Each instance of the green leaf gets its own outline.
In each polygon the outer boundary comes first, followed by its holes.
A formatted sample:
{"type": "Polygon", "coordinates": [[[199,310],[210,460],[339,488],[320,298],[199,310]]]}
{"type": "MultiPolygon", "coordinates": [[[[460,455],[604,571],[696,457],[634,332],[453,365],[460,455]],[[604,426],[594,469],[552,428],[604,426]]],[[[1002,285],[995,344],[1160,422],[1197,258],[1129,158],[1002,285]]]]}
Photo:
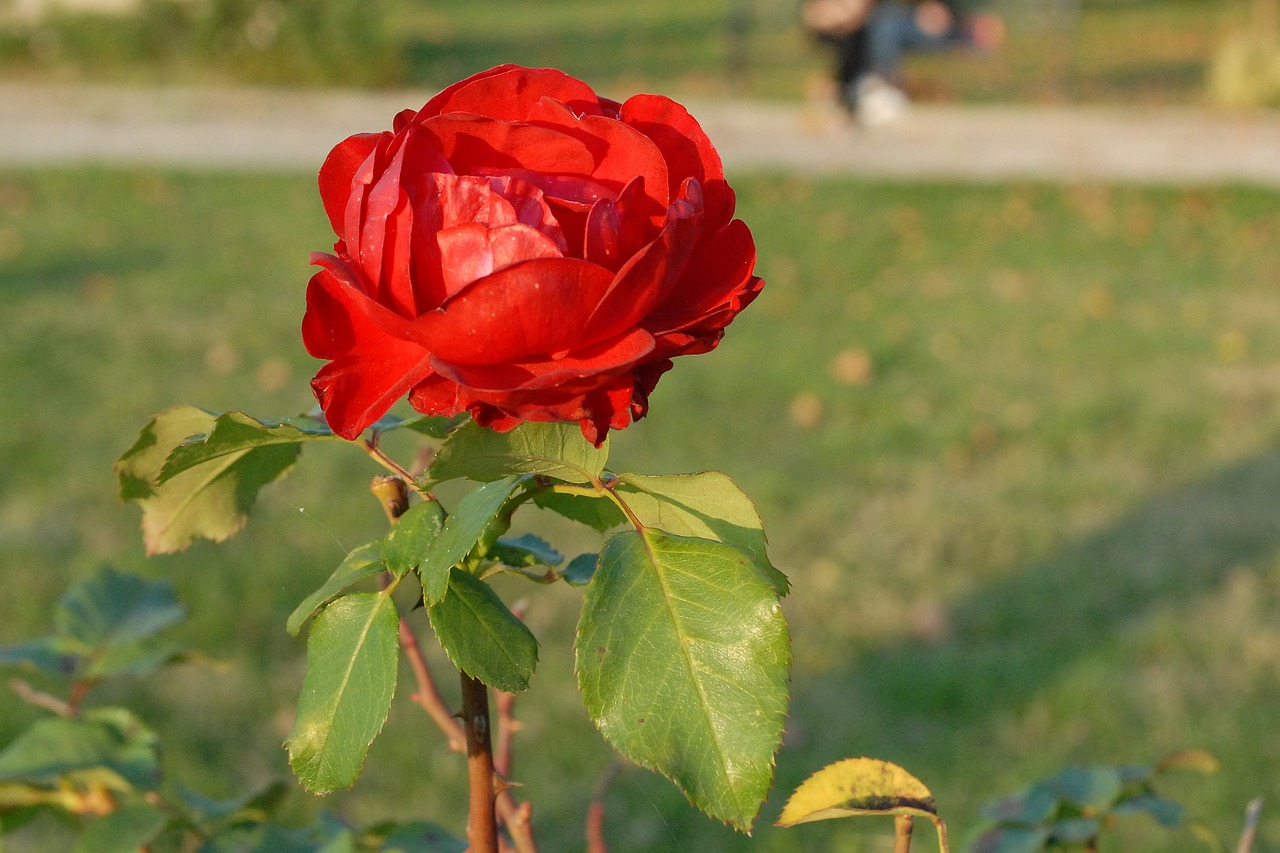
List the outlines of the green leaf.
{"type": "Polygon", "coordinates": [[[428,613],[433,630],[449,658],[459,670],[499,690],[516,693],[527,688],[538,661],[538,644],[531,632],[509,609],[488,584],[465,571],[455,569],[449,572],[448,593],[440,601],[429,606],[428,613]]]}
{"type": "Polygon", "coordinates": [[[302,625],[317,609],[361,580],[378,574],[384,570],[380,557],[383,545],[383,541],[374,541],[353,549],[322,586],[306,597],[295,609],[288,618],[286,626],[289,634],[296,636],[302,625]]]}
{"type": "Polygon", "coordinates": [[[992,803],[985,805],[982,809],[983,816],[1000,823],[1028,826],[1038,825],[1048,820],[1058,808],[1060,801],[1058,795],[1044,783],[1036,783],[1020,794],[1005,797],[992,803]]]}
{"type": "Polygon", "coordinates": [[[197,853],[319,853],[321,843],[317,842],[309,828],[290,829],[276,824],[263,824],[255,826],[233,826],[224,828],[208,839],[198,849],[197,853]]]}
{"type": "Polygon", "coordinates": [[[425,600],[429,605],[438,602],[445,596],[449,580],[449,570],[466,558],[498,515],[519,484],[519,480],[509,479],[484,484],[467,495],[449,516],[440,533],[430,544],[417,566],[423,588],[425,600]]]}
{"type": "Polygon", "coordinates": [[[282,780],[276,780],[260,788],[247,791],[232,798],[223,800],[213,799],[191,790],[179,788],[177,793],[188,816],[192,821],[201,825],[231,819],[241,822],[259,822],[267,820],[291,790],[292,786],[282,780]]]}
{"type": "Polygon", "coordinates": [[[678,537],[651,529],[618,533],[605,544],[593,582],[587,587],[575,645],[577,675],[587,710],[606,738],[628,759],[669,776],[699,808],[744,830],[750,827],[768,791],[786,712],[789,645],[787,629],[774,588],[747,554],[722,542],[678,537]]]}
{"type": "Polygon", "coordinates": [[[449,417],[419,415],[404,417],[386,415],[371,426],[371,430],[376,435],[400,429],[406,429],[436,439],[443,439],[458,426],[469,418],[465,415],[449,417]]]}
{"type": "Polygon", "coordinates": [[[260,488],[285,474],[295,463],[300,447],[300,443],[268,444],[227,453],[173,475],[161,485],[155,485],[170,453],[195,434],[200,435],[213,429],[215,415],[190,406],[171,409],[153,418],[144,428],[137,442],[115,463],[123,500],[138,502],[143,512],[142,534],[148,554],[169,553],[183,550],[199,537],[221,542],[242,529],[260,488]]]}
{"type": "Polygon", "coordinates": [[[439,448],[428,474],[428,483],[434,484],[460,478],[486,482],[522,474],[543,475],[569,483],[586,484],[598,480],[608,457],[608,440],[598,449],[585,439],[577,423],[524,423],[507,432],[500,432],[469,422],[455,430],[439,448]]]}
{"type": "Polygon", "coordinates": [[[381,554],[383,563],[398,577],[418,566],[423,556],[440,535],[445,522],[445,513],[440,504],[433,500],[421,502],[411,507],[397,520],[383,541],[381,554]]]}
{"type": "Polygon", "coordinates": [[[1003,827],[989,830],[981,835],[973,845],[972,853],[1041,853],[1050,833],[1047,828],[1003,827]]]}
{"type": "Polygon", "coordinates": [[[19,668],[38,672],[55,677],[64,677],[73,673],[78,662],[78,656],[68,651],[66,639],[59,637],[47,636],[0,648],[0,666],[19,668]]]}
{"type": "Polygon", "coordinates": [[[747,553],[765,573],[779,595],[785,595],[789,585],[785,575],[772,566],[765,551],[767,544],[762,522],[754,505],[745,493],[725,474],[718,472],[704,472],[693,474],[658,476],[620,475],[613,490],[643,524],[679,536],[716,540],[732,545],[747,553]]]}
{"type": "Polygon", "coordinates": [[[1122,790],[1121,774],[1116,768],[1103,766],[1066,768],[1044,782],[1051,788],[1061,799],[1083,811],[1096,812],[1106,810],[1115,803],[1122,790]]]}
{"type": "Polygon", "coordinates": [[[118,459],[114,466],[120,485],[120,498],[124,501],[133,501],[153,496],[155,491],[154,483],[159,476],[166,460],[172,450],[184,442],[211,430],[217,418],[216,414],[197,407],[184,405],[169,409],[151,418],[141,431],[133,446],[118,459]]]}
{"type": "Polygon", "coordinates": [[[164,828],[169,820],[163,810],[144,802],[127,804],[89,824],[77,841],[72,853],[134,853],[151,842],[164,828]]]}
{"type": "Polygon", "coordinates": [[[295,446],[310,440],[343,440],[332,432],[324,423],[305,417],[290,421],[259,420],[239,411],[231,411],[217,416],[210,430],[203,434],[188,439],[173,449],[165,461],[155,482],[160,485],[183,472],[231,455],[237,455],[252,449],[273,446],[295,446]]]}
{"type": "Polygon", "coordinates": [[[599,555],[594,553],[584,553],[572,559],[562,572],[564,580],[573,586],[582,586],[588,584],[594,576],[599,555]]]}
{"type": "Polygon", "coordinates": [[[312,624],[307,649],[307,666],[295,724],[286,742],[292,767],[302,784],[313,794],[323,794],[351,786],[360,774],[368,748],[386,721],[397,678],[399,619],[388,589],[378,593],[354,593],[335,600],[322,610],[312,624]]]}
{"type": "Polygon", "coordinates": [[[1096,837],[1102,828],[1099,819],[1092,817],[1079,817],[1066,819],[1057,821],[1050,825],[1049,842],[1054,843],[1075,844],[1085,842],[1096,837]]]}
{"type": "Polygon", "coordinates": [[[1153,794],[1141,794],[1118,802],[1112,809],[1111,813],[1119,816],[1138,814],[1149,815],[1161,825],[1167,828],[1174,828],[1183,822],[1184,810],[1181,804],[1153,794]]]}
{"type": "Polygon", "coordinates": [[[23,732],[0,753],[0,782],[20,782],[34,784],[53,784],[62,776],[91,773],[104,785],[119,790],[150,787],[157,779],[156,736],[127,711],[119,708],[93,709],[78,718],[51,717],[39,719],[23,732]]]}
{"type": "MultiPolygon", "coordinates": [[[[75,799],[75,792],[56,790],[24,783],[0,782],[0,817],[7,818],[17,810],[27,810],[42,806],[73,808],[73,804],[69,800],[75,799]]],[[[0,822],[0,836],[8,829],[4,822],[0,822]]],[[[4,847],[0,846],[0,852],[4,847]]]]}
{"type": "Polygon", "coordinates": [[[573,521],[587,525],[602,533],[606,532],[623,524],[627,521],[626,517],[613,500],[602,492],[598,495],[572,494],[555,491],[540,491],[533,496],[533,503],[540,507],[554,512],[573,521]]]}
{"type": "Polygon", "coordinates": [[[171,646],[151,647],[145,642],[159,632],[183,620],[187,614],[167,581],[152,581],[106,568],[96,575],[75,584],[62,594],[55,609],[54,618],[56,630],[66,641],[64,648],[82,658],[79,668],[79,677],[100,678],[114,674],[145,674],[173,657],[177,650],[171,646]]]}
{"type": "Polygon", "coordinates": [[[438,826],[427,822],[415,821],[383,827],[378,832],[383,838],[380,853],[465,853],[467,846],[466,842],[450,835],[438,826]]]}
{"type": "Polygon", "coordinates": [[[863,757],[846,759],[827,766],[812,775],[799,786],[788,800],[776,825],[786,827],[820,820],[862,815],[921,815],[933,818],[938,815],[934,796],[925,785],[900,766],[881,760],[863,757]]]}
{"type": "Polygon", "coordinates": [[[526,533],[519,536],[499,538],[489,550],[488,557],[505,565],[520,568],[539,566],[555,567],[564,561],[564,557],[542,538],[532,533],[526,533]]]}
{"type": "Polygon", "coordinates": [[[337,833],[322,845],[316,848],[316,853],[355,853],[355,838],[353,833],[348,829],[343,829],[337,833]]]}

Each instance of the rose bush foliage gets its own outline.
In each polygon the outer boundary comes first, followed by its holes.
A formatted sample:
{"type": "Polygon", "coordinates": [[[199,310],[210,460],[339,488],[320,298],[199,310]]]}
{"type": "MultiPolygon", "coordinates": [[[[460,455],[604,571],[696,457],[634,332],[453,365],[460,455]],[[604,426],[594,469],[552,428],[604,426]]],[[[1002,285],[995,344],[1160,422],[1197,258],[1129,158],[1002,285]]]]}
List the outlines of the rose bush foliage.
{"type": "Polygon", "coordinates": [[[559,71],[502,66],[461,81],[429,100],[422,109],[401,111],[388,132],[354,135],[333,148],[318,177],[324,206],[338,239],[333,254],[316,253],[303,324],[304,342],[311,355],[328,360],[311,384],[333,430],[352,439],[406,395],[414,409],[432,416],[468,412],[481,424],[504,431],[524,421],[576,421],[594,444],[647,413],[648,396],[676,356],[707,352],[717,345],[727,324],[756,296],[764,282],[754,275],[755,247],[746,224],[733,218],[735,199],[715,149],[686,109],[664,96],[637,95],[621,103],[597,96],[586,84],[559,71]]]}

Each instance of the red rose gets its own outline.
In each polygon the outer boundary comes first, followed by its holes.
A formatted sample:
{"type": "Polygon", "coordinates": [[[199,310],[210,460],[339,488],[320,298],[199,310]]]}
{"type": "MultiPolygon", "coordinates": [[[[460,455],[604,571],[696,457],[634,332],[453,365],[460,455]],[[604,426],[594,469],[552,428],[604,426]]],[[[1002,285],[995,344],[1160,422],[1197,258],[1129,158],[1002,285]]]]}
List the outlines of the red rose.
{"type": "Polygon", "coordinates": [[[416,410],[433,416],[470,412],[479,423],[504,431],[523,421],[576,421],[594,444],[646,414],[648,396],[674,357],[714,349],[729,321],[757,295],[764,282],[753,274],[755,247],[747,226],[733,217],[735,199],[713,146],[687,110],[665,97],[639,94],[621,104],[599,97],[584,83],[555,70],[502,66],[461,81],[432,98],[422,109],[396,115],[393,132],[353,135],[333,149],[319,172],[320,194],[338,239],[334,254],[315,253],[302,332],[308,352],[327,361],[311,384],[334,432],[353,439],[406,394],[416,410]]]}

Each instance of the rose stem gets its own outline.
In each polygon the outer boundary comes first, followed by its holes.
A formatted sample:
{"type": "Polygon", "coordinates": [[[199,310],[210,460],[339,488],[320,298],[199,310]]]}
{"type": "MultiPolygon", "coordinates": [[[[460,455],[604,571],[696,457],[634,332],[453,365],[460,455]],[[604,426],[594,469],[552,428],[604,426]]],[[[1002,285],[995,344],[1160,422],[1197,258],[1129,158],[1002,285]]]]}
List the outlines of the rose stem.
{"type": "Polygon", "coordinates": [[[613,761],[606,769],[594,787],[592,795],[592,801],[587,812],[586,831],[587,853],[608,853],[604,832],[605,798],[609,789],[619,773],[621,768],[618,762],[613,761]]]}
{"type": "Polygon", "coordinates": [[[470,805],[467,832],[470,853],[498,853],[497,830],[495,810],[495,778],[493,754],[490,735],[490,719],[487,687],[479,680],[460,672],[462,695],[462,710],[463,724],[466,734],[470,805]]]}
{"type": "MultiPolygon", "coordinates": [[[[407,621],[402,618],[399,624],[399,641],[415,678],[417,689],[411,699],[424,710],[446,737],[451,749],[465,754],[467,750],[467,736],[462,727],[446,705],[436,685],[421,647],[407,621]]],[[[527,803],[518,806],[509,792],[504,791],[497,797],[497,809],[519,853],[539,853],[530,825],[530,809],[527,803]]],[[[370,488],[387,515],[390,523],[394,523],[408,508],[407,484],[401,477],[384,475],[374,478],[370,488]]]]}
{"type": "Polygon", "coordinates": [[[513,719],[514,694],[502,691],[495,691],[494,702],[497,713],[497,726],[495,734],[494,763],[496,773],[503,779],[510,779],[512,772],[512,735],[520,724],[513,719]]]}
{"type": "Polygon", "coordinates": [[[895,840],[894,853],[910,853],[911,842],[914,820],[911,815],[897,815],[895,818],[895,840]]]}
{"type": "MultiPolygon", "coordinates": [[[[513,734],[520,729],[520,724],[514,717],[515,694],[503,691],[495,691],[494,702],[496,713],[496,723],[494,753],[495,771],[502,780],[510,779],[513,771],[512,740],[513,734]]],[[[522,620],[525,612],[524,602],[517,602],[512,608],[513,615],[522,620]]]]}

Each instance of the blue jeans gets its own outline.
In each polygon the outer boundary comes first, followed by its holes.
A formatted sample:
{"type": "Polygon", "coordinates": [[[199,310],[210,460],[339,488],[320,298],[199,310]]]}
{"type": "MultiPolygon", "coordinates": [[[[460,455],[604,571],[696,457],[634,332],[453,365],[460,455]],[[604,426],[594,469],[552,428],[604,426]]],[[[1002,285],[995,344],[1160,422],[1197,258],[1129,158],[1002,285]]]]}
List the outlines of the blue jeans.
{"type": "Polygon", "coordinates": [[[947,49],[962,41],[962,31],[953,11],[952,25],[947,32],[937,35],[926,33],[916,23],[915,6],[902,0],[882,0],[876,3],[865,24],[867,35],[867,70],[888,80],[898,80],[902,58],[909,52],[926,52],[947,49]]]}

